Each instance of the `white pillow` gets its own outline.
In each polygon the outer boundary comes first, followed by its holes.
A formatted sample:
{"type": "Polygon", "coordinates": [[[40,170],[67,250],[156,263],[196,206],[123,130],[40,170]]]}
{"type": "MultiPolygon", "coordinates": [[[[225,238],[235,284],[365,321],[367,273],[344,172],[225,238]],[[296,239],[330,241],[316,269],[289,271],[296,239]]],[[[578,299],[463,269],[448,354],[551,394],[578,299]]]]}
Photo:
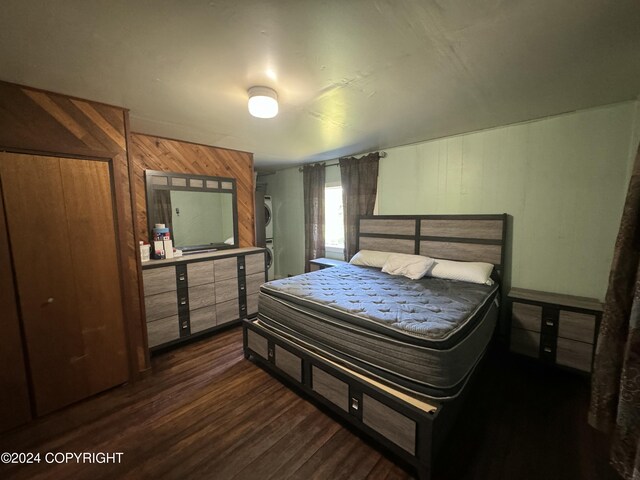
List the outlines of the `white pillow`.
{"type": "Polygon", "coordinates": [[[490,285],[494,283],[490,276],[493,269],[493,265],[488,263],[480,262],[462,262],[438,259],[434,259],[433,263],[426,274],[428,276],[439,278],[466,281],[466,282],[490,285]]]}
{"type": "Polygon", "coordinates": [[[387,252],[366,250],[359,250],[351,259],[349,263],[353,265],[366,266],[371,267],[382,268],[388,258],[391,254],[391,252],[387,252]]]}
{"type": "Polygon", "coordinates": [[[382,268],[382,272],[388,273],[392,275],[401,275],[415,280],[423,277],[435,260],[433,258],[417,255],[391,253],[382,268]]]}

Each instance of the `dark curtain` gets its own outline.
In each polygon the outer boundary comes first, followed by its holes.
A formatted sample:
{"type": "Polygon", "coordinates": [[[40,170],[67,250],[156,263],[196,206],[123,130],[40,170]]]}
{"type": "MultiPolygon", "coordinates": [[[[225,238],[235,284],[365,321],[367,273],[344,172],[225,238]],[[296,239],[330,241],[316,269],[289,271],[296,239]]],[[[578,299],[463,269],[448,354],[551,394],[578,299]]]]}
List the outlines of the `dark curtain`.
{"type": "Polygon", "coordinates": [[[172,226],[172,207],[171,203],[170,190],[163,190],[157,189],[154,193],[154,198],[153,207],[155,211],[153,217],[157,223],[164,223],[166,227],[170,229],[171,238],[173,238],[174,234],[172,226]]]}
{"type": "Polygon", "coordinates": [[[598,339],[592,381],[589,421],[592,426],[611,434],[611,462],[615,469],[626,479],[640,480],[640,267],[640,149],[637,155],[628,190],[620,228],[616,242],[603,316],[598,339]]]}
{"type": "Polygon", "coordinates": [[[318,164],[305,166],[303,170],[304,206],[305,232],[305,272],[310,272],[310,265],[309,261],[316,258],[320,258],[325,256],[325,173],[325,169],[324,165],[318,164]]]}
{"type": "Polygon", "coordinates": [[[380,155],[376,152],[360,158],[351,157],[339,159],[343,197],[344,226],[345,236],[345,260],[349,261],[355,253],[357,228],[357,220],[360,215],[372,215],[376,201],[378,169],[380,155]]]}

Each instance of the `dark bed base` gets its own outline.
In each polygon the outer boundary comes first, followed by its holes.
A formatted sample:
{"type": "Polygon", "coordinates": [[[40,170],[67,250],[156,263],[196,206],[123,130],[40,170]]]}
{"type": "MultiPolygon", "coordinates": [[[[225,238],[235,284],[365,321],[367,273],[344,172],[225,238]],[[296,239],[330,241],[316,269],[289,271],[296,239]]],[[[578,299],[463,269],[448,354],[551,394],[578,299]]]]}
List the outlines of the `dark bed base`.
{"type": "Polygon", "coordinates": [[[434,409],[428,412],[369,382],[327,360],[268,331],[254,320],[243,320],[243,344],[245,358],[251,358],[259,365],[300,390],[314,401],[325,407],[342,420],[375,441],[403,463],[415,469],[419,479],[426,480],[430,478],[434,456],[450,427],[463,400],[463,394],[445,404],[433,403],[434,409]]]}

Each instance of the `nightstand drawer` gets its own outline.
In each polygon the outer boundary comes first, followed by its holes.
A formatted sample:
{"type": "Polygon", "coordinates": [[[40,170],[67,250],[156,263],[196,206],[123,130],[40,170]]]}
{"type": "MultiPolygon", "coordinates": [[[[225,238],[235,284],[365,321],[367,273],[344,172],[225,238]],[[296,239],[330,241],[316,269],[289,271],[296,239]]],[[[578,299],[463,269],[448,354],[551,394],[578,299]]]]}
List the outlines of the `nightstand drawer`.
{"type": "Polygon", "coordinates": [[[542,331],[541,330],[542,306],[526,304],[525,303],[513,302],[512,305],[512,326],[516,328],[538,332],[542,331]]]}
{"type": "Polygon", "coordinates": [[[539,333],[527,330],[517,329],[519,328],[513,328],[511,332],[510,351],[536,358],[539,358],[540,346],[540,340],[541,336],[539,333]]]}
{"type": "Polygon", "coordinates": [[[593,345],[587,343],[561,338],[557,338],[556,361],[557,364],[573,368],[587,372],[591,371],[592,356],[593,350],[593,345]]]}
{"type": "Polygon", "coordinates": [[[596,324],[596,315],[573,312],[571,311],[561,310],[559,316],[559,323],[558,336],[560,337],[592,344],[594,339],[596,324]]]}

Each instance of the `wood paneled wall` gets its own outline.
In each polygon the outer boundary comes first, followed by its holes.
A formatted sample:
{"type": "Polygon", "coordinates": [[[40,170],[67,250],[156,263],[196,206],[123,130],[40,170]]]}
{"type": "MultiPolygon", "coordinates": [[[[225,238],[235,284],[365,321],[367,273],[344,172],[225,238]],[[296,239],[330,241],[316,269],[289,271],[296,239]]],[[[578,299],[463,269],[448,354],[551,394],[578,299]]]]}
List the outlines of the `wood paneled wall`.
{"type": "Polygon", "coordinates": [[[225,149],[136,133],[131,133],[130,154],[134,168],[136,200],[136,227],[139,238],[148,240],[147,215],[144,170],[154,170],[235,178],[237,187],[239,247],[255,246],[254,205],[254,197],[253,154],[239,151],[225,149]]]}
{"type": "Polygon", "coordinates": [[[130,176],[130,166],[127,153],[128,135],[128,110],[116,107],[7,83],[0,81],[0,150],[13,152],[109,160],[113,173],[114,204],[118,222],[118,241],[125,319],[129,348],[129,367],[132,379],[149,365],[145,325],[142,318],[139,272],[139,251],[135,234],[130,176]]]}

